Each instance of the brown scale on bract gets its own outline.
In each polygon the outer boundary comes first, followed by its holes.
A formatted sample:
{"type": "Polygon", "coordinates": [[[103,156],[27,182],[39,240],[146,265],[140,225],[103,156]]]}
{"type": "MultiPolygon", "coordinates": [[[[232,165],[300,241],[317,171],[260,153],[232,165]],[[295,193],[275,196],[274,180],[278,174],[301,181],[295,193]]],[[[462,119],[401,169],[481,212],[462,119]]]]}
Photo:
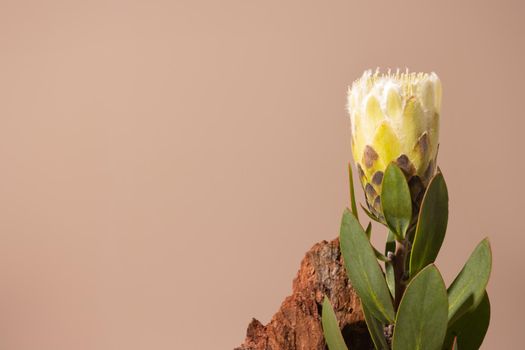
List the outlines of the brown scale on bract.
{"type": "Polygon", "coordinates": [[[406,177],[408,179],[415,175],[416,174],[416,170],[414,166],[410,160],[407,155],[403,154],[396,159],[396,163],[400,169],[404,172],[406,177]]]}
{"type": "Polygon", "coordinates": [[[382,171],[376,171],[373,176],[372,179],[372,183],[377,186],[381,185],[383,177],[383,175],[384,175],[382,171]]]}
{"type": "MultiPolygon", "coordinates": [[[[381,190],[384,173],[378,169],[369,180],[366,175],[374,166],[375,162],[379,160],[379,156],[372,146],[366,145],[363,155],[362,162],[365,167],[366,172],[358,162],[356,166],[361,183],[364,190],[367,206],[370,212],[381,222],[385,222],[381,206],[381,190]]],[[[426,188],[435,172],[435,160],[430,160],[428,165],[421,176],[418,175],[416,169],[406,154],[402,154],[396,159],[395,163],[403,172],[407,180],[410,191],[412,202],[414,221],[418,214],[426,188]]],[[[420,138],[415,147],[417,151],[423,153],[427,152],[428,146],[428,137],[425,132],[420,138]]]]}
{"type": "Polygon", "coordinates": [[[429,141],[428,134],[429,133],[425,132],[419,137],[418,142],[417,142],[415,147],[418,152],[423,155],[427,153],[429,149],[429,141]]]}
{"type": "Polygon", "coordinates": [[[367,168],[369,168],[373,167],[374,162],[378,160],[379,157],[376,151],[371,146],[367,145],[365,148],[363,156],[363,160],[364,164],[367,168]]]}

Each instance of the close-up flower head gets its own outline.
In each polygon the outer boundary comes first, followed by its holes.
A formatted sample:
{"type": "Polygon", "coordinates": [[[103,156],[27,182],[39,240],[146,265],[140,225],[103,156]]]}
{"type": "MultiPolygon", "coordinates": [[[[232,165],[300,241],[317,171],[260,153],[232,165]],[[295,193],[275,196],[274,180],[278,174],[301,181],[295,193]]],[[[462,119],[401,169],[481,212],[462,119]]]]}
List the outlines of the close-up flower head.
{"type": "Polygon", "coordinates": [[[441,83],[436,73],[395,72],[380,73],[379,69],[374,72],[370,70],[365,71],[362,76],[352,84],[348,91],[347,107],[351,121],[352,143],[352,152],[363,188],[364,188],[369,209],[377,218],[382,218],[381,201],[381,185],[385,169],[392,162],[396,162],[405,174],[409,183],[414,208],[418,208],[428,183],[435,171],[438,148],[440,110],[441,106],[441,83]]]}

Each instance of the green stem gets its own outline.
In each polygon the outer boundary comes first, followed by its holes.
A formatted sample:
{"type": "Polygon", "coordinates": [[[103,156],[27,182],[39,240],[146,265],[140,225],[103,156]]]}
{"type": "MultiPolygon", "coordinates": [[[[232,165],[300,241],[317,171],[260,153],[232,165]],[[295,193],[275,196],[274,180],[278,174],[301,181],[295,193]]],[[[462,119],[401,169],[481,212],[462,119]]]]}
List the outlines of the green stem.
{"type": "Polygon", "coordinates": [[[406,272],[406,266],[407,258],[409,254],[409,243],[408,239],[404,239],[404,240],[400,242],[396,242],[396,252],[394,257],[394,261],[393,268],[394,266],[395,288],[395,295],[394,306],[397,311],[398,307],[405,290],[406,286],[407,279],[406,272]]]}

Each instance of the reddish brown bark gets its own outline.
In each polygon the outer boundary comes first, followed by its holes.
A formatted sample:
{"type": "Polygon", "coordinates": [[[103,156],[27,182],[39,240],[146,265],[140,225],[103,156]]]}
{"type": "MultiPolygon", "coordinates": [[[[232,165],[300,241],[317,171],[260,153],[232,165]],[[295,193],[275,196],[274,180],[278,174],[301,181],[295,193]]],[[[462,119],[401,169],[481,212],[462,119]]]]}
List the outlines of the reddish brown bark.
{"type": "Polygon", "coordinates": [[[373,349],[364,318],[360,302],[346,275],[339,249],[339,243],[337,239],[330,242],[323,241],[313,246],[306,254],[296,277],[293,282],[292,295],[286,298],[278,311],[267,325],[263,325],[254,318],[248,326],[245,342],[235,350],[322,350],[326,349],[322,330],[321,321],[322,302],[325,295],[329,297],[335,311],[345,338],[350,349],[355,350],[373,349]]]}

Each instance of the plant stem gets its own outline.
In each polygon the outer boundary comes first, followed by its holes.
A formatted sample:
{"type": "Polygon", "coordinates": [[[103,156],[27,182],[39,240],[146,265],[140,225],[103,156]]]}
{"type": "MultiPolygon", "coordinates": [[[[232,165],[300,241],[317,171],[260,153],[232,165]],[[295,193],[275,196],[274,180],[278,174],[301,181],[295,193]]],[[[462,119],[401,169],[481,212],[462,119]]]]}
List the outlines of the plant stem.
{"type": "Polygon", "coordinates": [[[405,239],[401,242],[396,242],[396,252],[394,257],[394,261],[393,268],[394,266],[395,286],[395,295],[394,306],[397,311],[398,307],[405,290],[406,284],[406,272],[405,268],[406,266],[406,259],[408,255],[408,241],[409,240],[405,239]]]}

